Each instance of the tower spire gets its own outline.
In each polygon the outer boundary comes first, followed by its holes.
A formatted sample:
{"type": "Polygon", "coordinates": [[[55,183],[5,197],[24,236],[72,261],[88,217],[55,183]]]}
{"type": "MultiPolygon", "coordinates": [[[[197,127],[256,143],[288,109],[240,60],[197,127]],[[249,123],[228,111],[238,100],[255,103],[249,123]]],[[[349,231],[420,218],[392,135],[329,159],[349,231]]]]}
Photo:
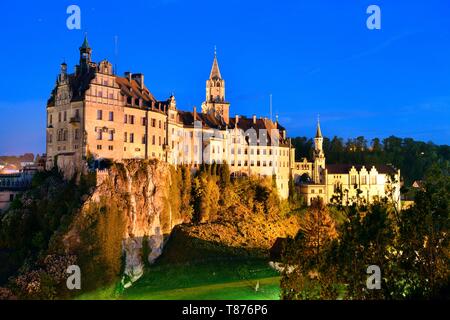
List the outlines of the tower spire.
{"type": "Polygon", "coordinates": [[[217,80],[222,79],[221,76],[219,68],[217,59],[217,55],[216,46],[214,48],[214,58],[212,68],[210,74],[210,80],[217,80]]]}
{"type": "Polygon", "coordinates": [[[80,49],[90,49],[90,48],[87,37],[87,32],[85,32],[84,39],[84,40],[80,49]]]}
{"type": "Polygon", "coordinates": [[[318,115],[317,120],[316,136],[316,138],[322,138],[322,135],[320,125],[320,115],[318,115]]]}

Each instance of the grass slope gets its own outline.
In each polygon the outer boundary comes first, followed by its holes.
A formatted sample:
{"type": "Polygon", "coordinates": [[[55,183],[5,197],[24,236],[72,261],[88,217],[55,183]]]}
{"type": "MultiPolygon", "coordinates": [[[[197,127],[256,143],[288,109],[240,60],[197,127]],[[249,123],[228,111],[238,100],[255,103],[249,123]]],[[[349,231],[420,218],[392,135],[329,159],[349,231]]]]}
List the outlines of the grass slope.
{"type": "Polygon", "coordinates": [[[81,295],[77,299],[134,299],[138,300],[195,299],[226,299],[239,300],[243,299],[266,300],[272,300],[279,299],[279,274],[268,266],[268,261],[260,259],[238,259],[223,259],[183,264],[157,264],[148,268],[142,278],[137,281],[131,288],[127,289],[121,294],[115,294],[114,286],[97,290],[93,292],[81,295]],[[256,292],[255,287],[259,281],[259,288],[256,292]]]}

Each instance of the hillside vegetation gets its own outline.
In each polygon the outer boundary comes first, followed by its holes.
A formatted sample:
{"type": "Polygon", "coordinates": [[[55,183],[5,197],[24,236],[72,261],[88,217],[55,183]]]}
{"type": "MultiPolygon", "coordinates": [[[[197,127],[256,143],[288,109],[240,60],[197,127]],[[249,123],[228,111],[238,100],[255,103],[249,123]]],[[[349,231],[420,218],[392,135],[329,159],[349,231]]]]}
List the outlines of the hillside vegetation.
{"type": "Polygon", "coordinates": [[[161,263],[178,263],[228,257],[267,257],[269,249],[277,237],[294,236],[298,229],[298,217],[291,212],[298,206],[279,199],[271,178],[261,179],[254,177],[230,180],[228,165],[203,166],[194,174],[186,167],[175,167],[155,161],[130,160],[123,163],[112,164],[107,175],[96,177],[95,173],[66,182],[58,171],[40,173],[34,177],[33,188],[15,201],[8,212],[0,218],[0,253],[6,256],[1,272],[2,279],[0,293],[3,298],[46,299],[71,298],[81,292],[67,290],[65,283],[67,266],[73,264],[80,265],[83,277],[82,294],[112,284],[121,293],[125,282],[119,282],[125,273],[132,282],[142,276],[144,265],[148,268],[162,252],[161,263]],[[168,238],[167,250],[161,249],[168,238]]]}

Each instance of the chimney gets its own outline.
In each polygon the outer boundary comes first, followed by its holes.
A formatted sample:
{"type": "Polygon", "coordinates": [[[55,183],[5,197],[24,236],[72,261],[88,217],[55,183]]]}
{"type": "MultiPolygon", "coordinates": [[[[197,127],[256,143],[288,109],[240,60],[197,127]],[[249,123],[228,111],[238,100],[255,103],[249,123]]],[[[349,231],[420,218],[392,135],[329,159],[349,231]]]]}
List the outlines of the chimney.
{"type": "Polygon", "coordinates": [[[140,73],[136,73],[138,74],[132,74],[132,79],[136,81],[139,85],[142,90],[144,87],[144,75],[140,73]]]}
{"type": "Polygon", "coordinates": [[[197,117],[197,113],[196,106],[194,106],[193,109],[193,119],[194,117],[193,121],[195,122],[197,117]]]}
{"type": "Polygon", "coordinates": [[[127,71],[127,72],[124,73],[124,75],[129,81],[130,83],[132,79],[132,73],[127,71]]]}
{"type": "Polygon", "coordinates": [[[236,127],[239,121],[239,115],[235,115],[235,125],[236,127]]]}
{"type": "Polygon", "coordinates": [[[253,115],[252,119],[253,117],[253,124],[256,124],[256,118],[257,120],[256,115],[253,115]]]}

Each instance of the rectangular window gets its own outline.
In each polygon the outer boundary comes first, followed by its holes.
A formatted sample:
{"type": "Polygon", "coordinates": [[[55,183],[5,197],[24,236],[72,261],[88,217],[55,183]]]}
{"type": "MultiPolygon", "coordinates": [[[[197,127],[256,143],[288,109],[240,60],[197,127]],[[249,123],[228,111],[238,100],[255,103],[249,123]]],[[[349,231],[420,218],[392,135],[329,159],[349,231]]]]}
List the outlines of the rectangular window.
{"type": "Polygon", "coordinates": [[[102,132],[99,128],[99,130],[97,130],[97,140],[102,140],[102,132]]]}
{"type": "Polygon", "coordinates": [[[160,119],[159,121],[159,127],[161,130],[162,127],[162,123],[160,119]]]}
{"type": "Polygon", "coordinates": [[[351,176],[351,184],[354,185],[356,184],[356,176],[352,175],[354,176],[351,176]]]}
{"type": "Polygon", "coordinates": [[[130,143],[134,143],[134,133],[130,133],[130,143]]]}
{"type": "Polygon", "coordinates": [[[113,146],[111,144],[109,147],[108,145],[108,150],[112,151],[113,150],[113,146]]]}
{"type": "Polygon", "coordinates": [[[101,150],[102,148],[102,146],[101,145],[97,145],[97,150],[101,150]]]}
{"type": "Polygon", "coordinates": [[[63,121],[67,121],[67,113],[68,112],[64,111],[64,116],[63,121]]]}
{"type": "Polygon", "coordinates": [[[366,185],[367,183],[367,177],[365,176],[364,175],[361,179],[361,183],[362,185],[366,185]]]}
{"type": "Polygon", "coordinates": [[[58,115],[58,122],[61,122],[61,112],[59,112],[58,115]]]}
{"type": "Polygon", "coordinates": [[[127,124],[128,120],[127,122],[128,118],[128,116],[126,113],[124,116],[124,123],[127,124]]]}
{"type": "Polygon", "coordinates": [[[156,143],[156,138],[154,134],[152,137],[152,145],[155,145],[156,143]]]}
{"type": "Polygon", "coordinates": [[[102,110],[97,110],[97,120],[102,120],[102,110]]]}
{"type": "Polygon", "coordinates": [[[154,127],[156,126],[156,119],[151,119],[151,126],[154,127]]]}
{"type": "Polygon", "coordinates": [[[127,142],[127,132],[124,132],[124,142],[127,142]]]}
{"type": "Polygon", "coordinates": [[[79,133],[79,129],[75,129],[74,135],[74,139],[77,140],[80,138],[79,133]]]}
{"type": "Polygon", "coordinates": [[[108,139],[109,141],[113,141],[114,139],[114,131],[110,130],[112,131],[109,131],[109,138],[108,139]]]}
{"type": "Polygon", "coordinates": [[[52,125],[52,114],[50,114],[49,117],[49,125],[52,125]]]}
{"type": "Polygon", "coordinates": [[[141,120],[142,125],[145,126],[146,126],[146,118],[144,117],[142,117],[141,120]]]}
{"type": "Polygon", "coordinates": [[[146,135],[145,133],[142,137],[142,144],[146,144],[146,135]]]}
{"type": "Polygon", "coordinates": [[[371,179],[371,183],[372,185],[376,185],[377,183],[377,177],[376,176],[372,176],[371,179]]]}
{"type": "Polygon", "coordinates": [[[114,121],[114,114],[111,110],[109,113],[109,121],[114,121]]]}
{"type": "Polygon", "coordinates": [[[130,124],[134,124],[134,115],[130,115],[130,124]]]}

